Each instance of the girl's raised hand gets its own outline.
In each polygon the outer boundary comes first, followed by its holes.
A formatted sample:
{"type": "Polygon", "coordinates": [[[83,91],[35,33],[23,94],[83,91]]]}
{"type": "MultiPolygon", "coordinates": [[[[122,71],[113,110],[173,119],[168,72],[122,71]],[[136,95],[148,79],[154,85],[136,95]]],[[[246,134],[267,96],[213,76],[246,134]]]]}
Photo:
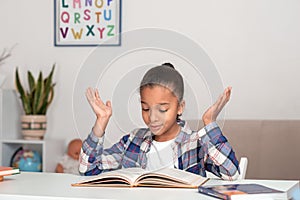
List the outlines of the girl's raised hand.
{"type": "Polygon", "coordinates": [[[108,101],[104,104],[104,103],[100,97],[99,93],[97,89],[89,88],[88,88],[86,92],[86,97],[95,114],[96,114],[97,119],[93,128],[93,131],[96,136],[101,137],[104,133],[105,129],[112,114],[112,110],[111,103],[112,102],[108,101]]]}
{"type": "Polygon", "coordinates": [[[229,100],[231,95],[231,91],[232,89],[231,87],[227,87],[224,91],[223,93],[213,105],[207,109],[205,113],[203,114],[202,118],[204,125],[206,125],[212,122],[216,121],[217,117],[223,108],[229,100]]]}

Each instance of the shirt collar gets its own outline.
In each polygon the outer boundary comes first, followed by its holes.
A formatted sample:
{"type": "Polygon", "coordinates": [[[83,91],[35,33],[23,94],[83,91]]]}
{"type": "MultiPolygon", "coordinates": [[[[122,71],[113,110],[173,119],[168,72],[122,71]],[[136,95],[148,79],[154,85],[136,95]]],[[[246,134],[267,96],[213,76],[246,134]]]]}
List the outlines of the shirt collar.
{"type": "Polygon", "coordinates": [[[177,136],[175,140],[175,143],[180,144],[178,143],[183,143],[188,140],[189,140],[192,133],[192,131],[189,126],[187,122],[183,120],[181,120],[177,123],[181,126],[181,130],[180,132],[177,136]]]}

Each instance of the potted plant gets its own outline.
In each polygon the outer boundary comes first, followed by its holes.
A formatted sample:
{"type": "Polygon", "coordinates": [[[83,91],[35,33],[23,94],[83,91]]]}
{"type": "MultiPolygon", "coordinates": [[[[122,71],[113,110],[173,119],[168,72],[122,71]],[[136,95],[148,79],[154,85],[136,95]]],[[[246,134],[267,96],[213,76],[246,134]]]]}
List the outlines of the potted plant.
{"type": "Polygon", "coordinates": [[[48,76],[44,78],[41,70],[39,74],[37,81],[29,70],[27,73],[29,89],[26,90],[21,83],[19,73],[17,67],[15,74],[15,80],[16,88],[20,96],[20,97],[25,115],[21,115],[22,132],[24,139],[34,139],[36,140],[43,139],[46,129],[47,120],[46,116],[47,110],[51,103],[53,99],[54,95],[54,89],[55,83],[53,83],[52,79],[55,68],[55,64],[54,64],[51,71],[48,76]]]}

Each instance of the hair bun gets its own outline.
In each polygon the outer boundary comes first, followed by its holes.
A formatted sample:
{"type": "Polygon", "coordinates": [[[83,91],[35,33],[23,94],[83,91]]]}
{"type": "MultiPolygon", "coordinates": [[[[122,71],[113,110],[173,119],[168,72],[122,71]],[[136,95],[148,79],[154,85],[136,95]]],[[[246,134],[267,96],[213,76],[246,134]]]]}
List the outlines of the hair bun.
{"type": "Polygon", "coordinates": [[[161,65],[170,67],[174,69],[176,68],[170,63],[164,63],[161,65]]]}

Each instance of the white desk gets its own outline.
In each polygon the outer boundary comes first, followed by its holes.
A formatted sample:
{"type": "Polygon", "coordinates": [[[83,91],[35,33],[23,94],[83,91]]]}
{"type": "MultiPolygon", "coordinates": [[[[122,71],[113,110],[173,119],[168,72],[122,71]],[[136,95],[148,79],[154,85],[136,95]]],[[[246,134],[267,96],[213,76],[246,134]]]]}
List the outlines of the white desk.
{"type": "MultiPolygon", "coordinates": [[[[71,184],[83,179],[88,178],[67,174],[43,173],[23,172],[21,174],[5,177],[3,182],[0,182],[0,200],[4,199],[7,200],[27,200],[44,199],[48,200],[57,199],[68,199],[84,200],[99,199],[114,200],[119,199],[142,200],[146,199],[157,200],[161,199],[168,200],[181,200],[183,199],[196,200],[214,199],[214,198],[203,195],[197,192],[197,189],[175,189],[145,188],[102,188],[96,187],[92,188],[84,187],[72,187],[71,184]]],[[[235,183],[250,183],[258,183],[281,190],[288,191],[289,197],[292,197],[296,200],[300,200],[299,181],[279,181],[257,180],[240,180],[235,183]]],[[[224,184],[229,182],[218,180],[210,180],[205,184],[209,185],[220,184],[224,184]]]]}

